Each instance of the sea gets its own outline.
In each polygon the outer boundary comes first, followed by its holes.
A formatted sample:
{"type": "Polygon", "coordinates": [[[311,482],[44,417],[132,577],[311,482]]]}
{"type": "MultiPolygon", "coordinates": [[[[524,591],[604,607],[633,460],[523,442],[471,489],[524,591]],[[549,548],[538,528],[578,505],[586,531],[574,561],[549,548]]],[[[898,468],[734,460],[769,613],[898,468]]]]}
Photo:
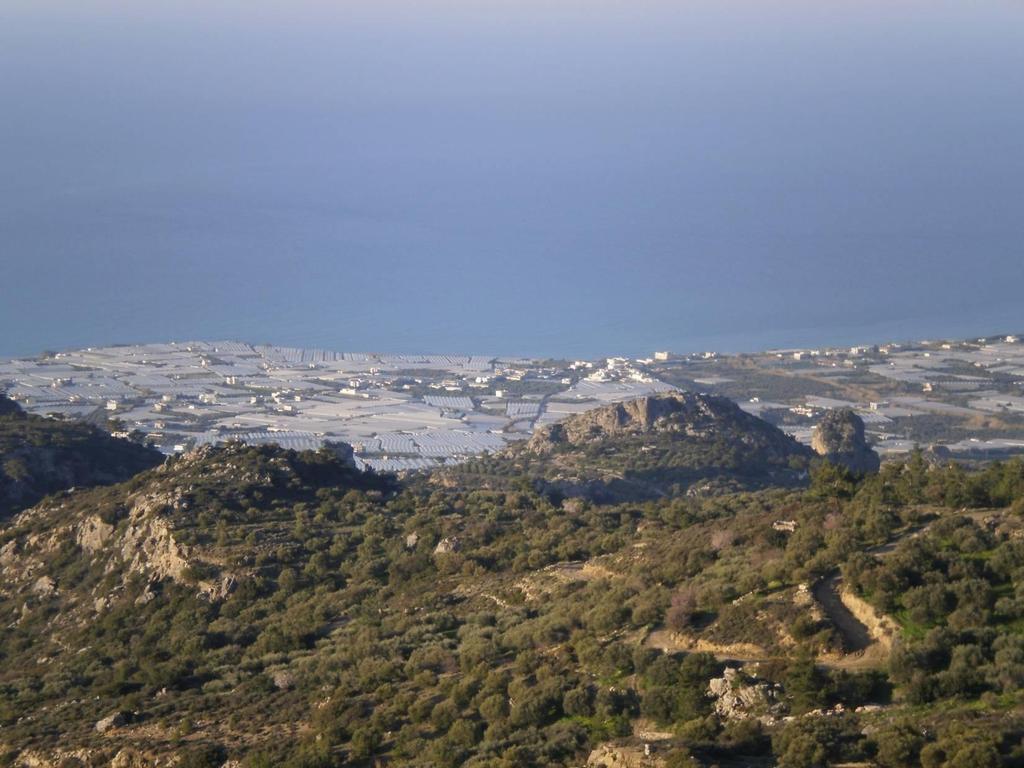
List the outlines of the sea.
{"type": "Polygon", "coordinates": [[[127,2],[123,0],[6,0],[0,4],[0,357],[115,343],[224,338],[355,351],[464,353],[570,357],[714,350],[726,352],[1024,331],[1024,4],[1008,1],[750,0],[351,0],[127,2]]]}

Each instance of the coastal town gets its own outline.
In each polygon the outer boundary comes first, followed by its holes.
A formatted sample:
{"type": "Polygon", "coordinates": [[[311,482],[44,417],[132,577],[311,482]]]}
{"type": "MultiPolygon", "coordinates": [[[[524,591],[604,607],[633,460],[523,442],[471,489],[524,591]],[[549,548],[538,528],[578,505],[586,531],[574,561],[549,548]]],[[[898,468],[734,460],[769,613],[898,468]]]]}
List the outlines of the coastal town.
{"type": "Polygon", "coordinates": [[[146,440],[168,454],[203,445],[238,440],[252,444],[275,443],[293,449],[314,449],[331,442],[347,442],[354,446],[357,462],[379,470],[396,471],[427,468],[504,447],[510,441],[527,437],[535,425],[597,405],[671,389],[623,359],[607,361],[599,368],[588,362],[558,364],[527,360],[448,355],[376,355],[251,345],[233,342],[190,342],[86,349],[0,363],[0,387],[32,413],[115,423],[122,433],[146,440]]]}
{"type": "Polygon", "coordinates": [[[862,415],[874,448],[884,455],[906,452],[917,444],[964,457],[990,458],[1024,451],[1024,345],[1015,334],[965,341],[928,341],[820,349],[774,350],[753,355],[651,353],[650,357],[564,361],[491,356],[362,354],[222,341],[113,346],[42,354],[37,358],[0,361],[0,388],[32,413],[106,424],[117,434],[151,443],[167,454],[235,439],[252,444],[275,443],[293,449],[312,449],[336,442],[351,443],[358,464],[385,471],[427,469],[500,449],[531,434],[535,427],[602,405],[678,388],[726,395],[808,444],[815,421],[829,409],[848,407],[862,415]]]}

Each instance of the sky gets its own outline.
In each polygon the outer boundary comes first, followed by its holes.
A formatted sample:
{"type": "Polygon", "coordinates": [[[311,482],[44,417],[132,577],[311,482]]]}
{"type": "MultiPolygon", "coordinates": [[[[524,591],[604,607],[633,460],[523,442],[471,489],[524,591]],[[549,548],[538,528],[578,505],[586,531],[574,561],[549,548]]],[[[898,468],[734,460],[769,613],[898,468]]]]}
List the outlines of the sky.
{"type": "Polygon", "coordinates": [[[744,0],[410,0],[176,1],[3,0],[0,11],[0,356],[115,343],[224,338],[359,351],[592,356],[714,349],[733,351],[1024,331],[1024,5],[1014,1],[744,0]]]}

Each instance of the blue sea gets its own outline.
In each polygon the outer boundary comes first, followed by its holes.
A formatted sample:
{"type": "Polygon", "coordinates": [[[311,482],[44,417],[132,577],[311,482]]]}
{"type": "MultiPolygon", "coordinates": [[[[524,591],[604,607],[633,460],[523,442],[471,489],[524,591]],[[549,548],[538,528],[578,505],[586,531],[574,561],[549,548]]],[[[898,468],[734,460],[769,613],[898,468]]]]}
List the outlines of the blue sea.
{"type": "Polygon", "coordinates": [[[723,0],[526,0],[222,1],[5,0],[0,6],[0,357],[109,343],[227,338],[358,351],[483,353],[570,356],[802,346],[1024,331],[1024,6],[1020,2],[723,0]]]}

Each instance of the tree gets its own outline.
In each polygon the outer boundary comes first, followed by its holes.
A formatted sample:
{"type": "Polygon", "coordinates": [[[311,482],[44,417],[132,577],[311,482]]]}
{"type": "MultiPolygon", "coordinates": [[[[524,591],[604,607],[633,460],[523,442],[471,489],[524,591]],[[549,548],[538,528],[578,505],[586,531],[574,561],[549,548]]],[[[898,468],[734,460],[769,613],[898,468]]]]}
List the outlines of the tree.
{"type": "Polygon", "coordinates": [[[693,587],[687,586],[672,594],[670,606],[666,614],[666,625],[675,632],[682,632],[690,628],[695,613],[697,609],[697,593],[693,587]]]}
{"type": "Polygon", "coordinates": [[[810,493],[814,496],[824,499],[847,499],[852,498],[857,488],[856,479],[850,471],[841,465],[824,460],[813,463],[810,474],[811,478],[810,493]]]}
{"type": "Polygon", "coordinates": [[[844,757],[844,741],[849,738],[858,734],[859,728],[856,719],[847,717],[811,718],[801,718],[788,723],[772,736],[772,750],[778,760],[778,768],[825,768],[829,763],[837,761],[844,757]]]}
{"type": "Polygon", "coordinates": [[[381,742],[381,733],[372,727],[362,727],[356,729],[352,736],[351,743],[351,753],[352,757],[358,760],[363,760],[367,759],[373,755],[379,747],[381,742]]]}
{"type": "Polygon", "coordinates": [[[181,768],[220,768],[227,758],[227,751],[220,745],[204,745],[188,749],[183,754],[177,764],[181,768]]]}
{"type": "Polygon", "coordinates": [[[794,711],[803,712],[823,706],[827,703],[827,693],[826,680],[815,664],[815,658],[813,652],[805,646],[798,653],[788,664],[785,671],[784,686],[787,693],[791,698],[794,711]]]}
{"type": "Polygon", "coordinates": [[[593,691],[587,686],[581,685],[566,692],[563,698],[563,709],[566,715],[586,717],[594,714],[593,699],[593,691]]]}
{"type": "Polygon", "coordinates": [[[882,768],[916,768],[919,764],[919,757],[924,741],[919,729],[908,723],[898,723],[892,727],[882,731],[874,737],[878,748],[877,761],[882,768]]]}

